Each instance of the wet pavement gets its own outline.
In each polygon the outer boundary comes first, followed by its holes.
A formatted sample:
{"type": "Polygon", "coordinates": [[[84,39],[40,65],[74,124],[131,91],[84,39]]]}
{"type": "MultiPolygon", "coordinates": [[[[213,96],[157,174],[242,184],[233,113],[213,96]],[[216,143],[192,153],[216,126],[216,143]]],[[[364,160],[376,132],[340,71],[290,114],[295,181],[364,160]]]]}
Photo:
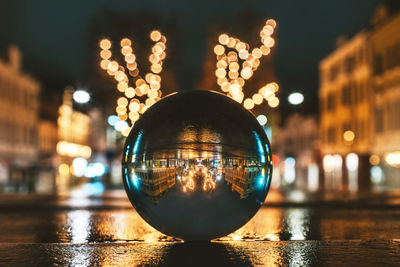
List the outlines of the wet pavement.
{"type": "Polygon", "coordinates": [[[203,266],[275,266],[356,265],[369,266],[400,265],[400,193],[372,195],[306,195],[298,190],[286,194],[272,192],[268,195],[266,203],[252,220],[243,227],[230,235],[210,242],[198,243],[185,243],[159,233],[143,221],[131,206],[123,191],[110,191],[99,197],[89,197],[76,191],[71,194],[62,196],[46,195],[0,195],[0,265],[13,266],[42,266],[46,265],[91,266],[133,266],[140,265],[203,266]]]}

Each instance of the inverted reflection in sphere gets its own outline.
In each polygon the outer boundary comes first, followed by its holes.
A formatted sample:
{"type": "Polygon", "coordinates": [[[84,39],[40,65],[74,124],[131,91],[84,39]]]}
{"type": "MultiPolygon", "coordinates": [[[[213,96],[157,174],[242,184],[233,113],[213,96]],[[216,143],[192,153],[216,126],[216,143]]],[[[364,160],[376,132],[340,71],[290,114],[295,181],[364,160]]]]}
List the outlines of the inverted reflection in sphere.
{"type": "Polygon", "coordinates": [[[145,112],[132,129],[127,139],[122,161],[124,186],[132,204],[140,215],[152,226],[163,233],[186,240],[208,240],[226,235],[236,230],[253,217],[265,199],[270,185],[272,168],[270,146],[264,131],[254,116],[238,103],[219,93],[197,90],[171,95],[158,102],[145,112]]]}

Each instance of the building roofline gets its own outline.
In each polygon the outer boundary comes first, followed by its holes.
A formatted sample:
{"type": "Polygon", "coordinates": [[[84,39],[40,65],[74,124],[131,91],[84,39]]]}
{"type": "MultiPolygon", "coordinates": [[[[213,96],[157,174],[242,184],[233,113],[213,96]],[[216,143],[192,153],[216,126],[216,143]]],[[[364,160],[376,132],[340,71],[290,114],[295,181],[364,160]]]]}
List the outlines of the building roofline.
{"type": "Polygon", "coordinates": [[[321,59],[319,63],[319,67],[320,69],[331,60],[344,49],[345,49],[350,46],[360,38],[366,38],[369,36],[370,32],[368,29],[365,28],[363,29],[354,35],[343,44],[337,47],[326,56],[322,59],[321,59]]]}

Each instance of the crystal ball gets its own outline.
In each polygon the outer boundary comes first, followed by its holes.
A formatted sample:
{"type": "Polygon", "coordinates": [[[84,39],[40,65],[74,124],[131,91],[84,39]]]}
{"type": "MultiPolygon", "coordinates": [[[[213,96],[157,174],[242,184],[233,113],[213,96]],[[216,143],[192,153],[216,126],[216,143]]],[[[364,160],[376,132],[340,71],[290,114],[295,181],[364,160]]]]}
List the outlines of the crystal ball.
{"type": "Polygon", "coordinates": [[[271,183],[272,167],[272,159],[270,145],[264,130],[252,113],[230,98],[217,92],[198,90],[193,90],[167,96],[149,108],[135,124],[127,138],[122,157],[122,171],[124,186],[130,202],[145,221],[164,234],[188,241],[209,240],[227,235],[241,227],[253,217],[265,200],[271,183]]]}

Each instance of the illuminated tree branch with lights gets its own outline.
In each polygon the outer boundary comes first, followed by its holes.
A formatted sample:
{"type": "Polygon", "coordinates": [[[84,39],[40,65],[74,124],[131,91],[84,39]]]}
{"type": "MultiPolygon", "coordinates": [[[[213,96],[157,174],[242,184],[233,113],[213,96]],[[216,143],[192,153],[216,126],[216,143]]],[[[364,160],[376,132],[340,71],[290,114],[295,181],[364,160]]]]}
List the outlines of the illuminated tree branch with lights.
{"type": "Polygon", "coordinates": [[[270,107],[274,108],[279,105],[279,100],[275,94],[279,88],[278,84],[274,82],[267,84],[261,88],[252,97],[244,99],[245,95],[243,89],[246,80],[249,80],[260,65],[260,57],[268,55],[275,42],[271,36],[276,28],[276,21],[269,18],[260,33],[260,37],[262,45],[251,50],[249,44],[226,34],[221,34],[218,39],[219,44],[214,47],[214,52],[217,59],[216,70],[217,82],[223,92],[236,101],[243,104],[244,108],[251,110],[256,105],[262,104],[263,100],[267,101],[270,107]]]}
{"type": "MultiPolygon", "coordinates": [[[[161,79],[160,74],[163,67],[163,61],[166,56],[166,37],[158,31],[152,31],[149,38],[155,43],[152,48],[152,52],[149,58],[151,65],[151,71],[143,76],[140,75],[138,65],[136,61],[136,57],[132,47],[131,39],[125,38],[120,41],[121,53],[124,57],[125,63],[125,67],[121,65],[116,61],[111,59],[112,55],[111,49],[111,41],[107,39],[101,40],[99,44],[101,49],[100,53],[101,61],[99,66],[117,81],[117,89],[125,95],[118,98],[117,103],[116,112],[121,121],[125,121],[129,124],[133,125],[148,108],[161,99],[162,94],[161,89],[161,79]]],[[[125,136],[129,135],[130,128],[128,127],[121,132],[125,136]]]]}

